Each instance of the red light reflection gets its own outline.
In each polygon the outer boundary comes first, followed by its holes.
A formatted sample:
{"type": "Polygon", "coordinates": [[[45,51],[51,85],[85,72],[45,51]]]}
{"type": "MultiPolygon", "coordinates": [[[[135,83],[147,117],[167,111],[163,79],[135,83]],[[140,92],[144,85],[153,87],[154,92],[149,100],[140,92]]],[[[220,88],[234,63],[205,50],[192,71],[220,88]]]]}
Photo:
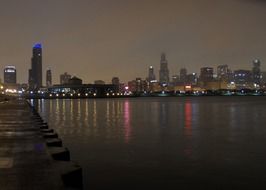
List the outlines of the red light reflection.
{"type": "Polygon", "coordinates": [[[124,118],[125,134],[125,142],[128,143],[130,139],[131,132],[130,119],[130,108],[129,101],[127,100],[125,100],[124,105],[124,118]]]}
{"type": "Polygon", "coordinates": [[[184,134],[187,139],[188,143],[185,148],[184,151],[186,155],[190,157],[192,153],[192,147],[189,141],[191,139],[192,133],[192,125],[191,127],[192,121],[192,106],[190,101],[186,101],[185,103],[184,112],[185,112],[184,119],[184,125],[185,123],[184,130],[184,134]]]}

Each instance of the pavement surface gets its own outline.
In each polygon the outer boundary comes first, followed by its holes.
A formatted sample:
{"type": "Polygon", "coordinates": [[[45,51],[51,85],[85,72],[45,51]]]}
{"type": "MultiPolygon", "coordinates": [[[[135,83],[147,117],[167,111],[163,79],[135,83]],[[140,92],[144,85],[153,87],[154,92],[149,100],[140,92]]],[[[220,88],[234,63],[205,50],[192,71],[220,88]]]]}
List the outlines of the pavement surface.
{"type": "Polygon", "coordinates": [[[49,153],[43,137],[40,131],[39,122],[37,120],[30,107],[25,100],[15,100],[11,101],[0,102],[0,190],[26,190],[30,189],[37,190],[47,189],[51,190],[56,189],[66,189],[63,184],[59,168],[61,164],[57,161],[53,160],[49,153]]]}

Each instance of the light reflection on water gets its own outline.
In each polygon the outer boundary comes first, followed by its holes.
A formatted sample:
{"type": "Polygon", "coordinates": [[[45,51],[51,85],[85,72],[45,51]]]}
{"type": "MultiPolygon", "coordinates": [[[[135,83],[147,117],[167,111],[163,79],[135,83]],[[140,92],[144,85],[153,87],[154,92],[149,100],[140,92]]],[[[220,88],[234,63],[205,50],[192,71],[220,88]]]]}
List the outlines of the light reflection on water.
{"type": "Polygon", "coordinates": [[[266,142],[266,97],[198,97],[193,98],[154,98],[120,99],[106,99],[40,100],[35,102],[43,117],[49,123],[50,127],[55,129],[63,140],[65,146],[69,148],[73,159],[79,162],[83,168],[85,189],[92,188],[106,189],[112,187],[123,189],[131,189],[122,187],[129,184],[137,189],[149,188],[166,189],[171,186],[183,189],[194,189],[208,184],[211,189],[222,186],[230,185],[234,187],[243,186],[249,186],[248,182],[257,179],[263,181],[262,177],[266,171],[266,155],[264,146],[266,142]],[[241,184],[236,183],[241,180],[241,184]]]}
{"type": "Polygon", "coordinates": [[[189,158],[192,154],[192,146],[190,140],[191,142],[192,134],[192,108],[190,100],[188,100],[186,101],[184,106],[185,106],[184,110],[185,114],[185,121],[184,132],[184,136],[187,138],[186,147],[184,150],[185,153],[189,158]]]}
{"type": "Polygon", "coordinates": [[[130,139],[131,133],[130,115],[130,111],[129,102],[128,100],[125,100],[124,105],[124,111],[123,116],[124,114],[124,119],[125,135],[125,142],[128,143],[130,139]]]}

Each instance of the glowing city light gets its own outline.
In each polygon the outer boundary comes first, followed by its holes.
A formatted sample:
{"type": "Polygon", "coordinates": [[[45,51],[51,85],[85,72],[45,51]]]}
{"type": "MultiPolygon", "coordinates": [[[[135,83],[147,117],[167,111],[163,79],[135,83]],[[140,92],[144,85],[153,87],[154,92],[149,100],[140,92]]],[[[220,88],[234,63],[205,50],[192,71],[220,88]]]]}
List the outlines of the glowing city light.
{"type": "Polygon", "coordinates": [[[17,93],[17,90],[15,89],[6,89],[5,92],[8,93],[12,93],[10,94],[17,93]]]}
{"type": "Polygon", "coordinates": [[[34,45],[33,48],[40,49],[42,48],[42,44],[38,43],[34,45]]]}

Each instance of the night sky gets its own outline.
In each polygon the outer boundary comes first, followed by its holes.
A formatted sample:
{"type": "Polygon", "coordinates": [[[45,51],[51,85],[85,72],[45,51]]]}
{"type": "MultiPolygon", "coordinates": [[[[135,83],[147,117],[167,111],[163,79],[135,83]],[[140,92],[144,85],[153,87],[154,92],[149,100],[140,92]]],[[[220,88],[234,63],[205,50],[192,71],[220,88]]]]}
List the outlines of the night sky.
{"type": "Polygon", "coordinates": [[[118,76],[123,83],[139,77],[146,78],[149,65],[154,65],[157,79],[161,52],[166,52],[171,76],[179,73],[180,67],[186,67],[189,72],[199,72],[199,68],[203,66],[216,67],[221,64],[227,64],[233,69],[251,69],[253,59],[258,58],[262,61],[261,69],[266,71],[266,2],[262,0],[0,0],[0,66],[1,72],[0,77],[3,81],[3,69],[5,65],[14,65],[17,69],[18,83],[27,82],[33,44],[39,42],[43,43],[43,76],[47,67],[52,68],[53,78],[53,83],[58,83],[60,74],[67,72],[82,78],[84,83],[90,83],[100,79],[110,83],[112,76],[118,76]]]}

